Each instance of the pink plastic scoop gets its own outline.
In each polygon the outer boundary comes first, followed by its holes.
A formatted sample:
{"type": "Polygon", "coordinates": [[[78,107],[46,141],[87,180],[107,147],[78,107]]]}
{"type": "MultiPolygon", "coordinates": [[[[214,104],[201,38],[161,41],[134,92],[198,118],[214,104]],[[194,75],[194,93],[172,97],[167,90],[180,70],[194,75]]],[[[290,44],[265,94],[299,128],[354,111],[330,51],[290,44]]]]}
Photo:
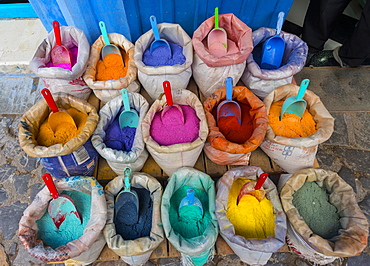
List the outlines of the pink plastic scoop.
{"type": "Polygon", "coordinates": [[[61,37],[60,33],[60,29],[58,21],[53,21],[53,25],[56,42],[56,45],[52,48],[51,53],[51,60],[53,65],[55,66],[63,64],[66,66],[67,64],[70,70],[72,66],[72,56],[70,50],[66,47],[62,45],[61,37]]]}
{"type": "Polygon", "coordinates": [[[265,190],[261,190],[262,185],[263,185],[266,180],[268,176],[268,174],[266,173],[262,173],[259,177],[257,183],[255,181],[251,181],[244,184],[239,193],[237,201],[239,204],[240,199],[245,195],[247,194],[251,195],[255,197],[260,201],[262,201],[266,194],[265,190]]]}
{"type": "Polygon", "coordinates": [[[183,124],[185,123],[184,115],[182,110],[181,106],[174,104],[173,103],[171,88],[170,83],[169,81],[164,81],[163,84],[165,94],[167,103],[166,104],[163,109],[161,113],[161,117],[162,121],[165,116],[165,114],[169,109],[174,108],[178,109],[181,115],[180,118],[183,124]]]}

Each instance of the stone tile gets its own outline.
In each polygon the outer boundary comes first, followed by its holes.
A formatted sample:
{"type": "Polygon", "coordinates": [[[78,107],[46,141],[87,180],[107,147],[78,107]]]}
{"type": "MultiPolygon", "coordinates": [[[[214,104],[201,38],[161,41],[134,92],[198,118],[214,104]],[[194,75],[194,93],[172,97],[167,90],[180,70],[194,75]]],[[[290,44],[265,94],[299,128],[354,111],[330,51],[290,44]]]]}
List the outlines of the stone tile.
{"type": "Polygon", "coordinates": [[[18,141],[16,138],[8,137],[7,140],[2,149],[2,153],[9,159],[13,159],[19,154],[24,152],[20,146],[18,141]]]}
{"type": "Polygon", "coordinates": [[[348,125],[350,129],[353,133],[354,134],[355,142],[352,146],[361,149],[365,149],[370,150],[370,126],[369,128],[370,120],[370,113],[368,112],[358,112],[354,113],[351,113],[351,123],[352,124],[348,125]]]}
{"type": "Polygon", "coordinates": [[[14,182],[14,186],[17,193],[22,195],[26,193],[28,190],[28,186],[30,179],[30,174],[25,174],[27,175],[15,175],[13,176],[14,182]]]}
{"type": "Polygon", "coordinates": [[[349,169],[346,167],[344,165],[338,173],[339,176],[343,179],[352,187],[355,192],[357,192],[356,184],[355,180],[355,176],[353,172],[349,169]]]}
{"type": "Polygon", "coordinates": [[[359,179],[364,189],[368,191],[369,193],[370,191],[370,177],[360,177],[360,179],[359,179]]]}
{"type": "Polygon", "coordinates": [[[5,189],[1,188],[0,189],[0,206],[4,204],[3,203],[8,199],[8,193],[5,189]]]}
{"type": "Polygon", "coordinates": [[[339,160],[339,159],[330,153],[329,154],[330,149],[329,151],[324,148],[327,146],[319,145],[319,147],[318,151],[316,155],[318,162],[321,168],[332,171],[337,172],[341,169],[342,165],[339,160]]]}
{"type": "Polygon", "coordinates": [[[30,201],[32,202],[36,196],[39,191],[43,188],[44,184],[42,183],[37,183],[31,186],[30,201]]]}
{"type": "Polygon", "coordinates": [[[39,160],[36,158],[30,157],[24,152],[23,151],[22,156],[19,161],[22,166],[29,172],[30,172],[35,169],[40,165],[39,160]]]}
{"type": "Polygon", "coordinates": [[[368,194],[365,198],[364,200],[359,203],[358,204],[361,209],[369,221],[370,221],[370,195],[368,194]]]}
{"type": "Polygon", "coordinates": [[[9,177],[13,175],[15,170],[16,170],[16,167],[12,165],[8,164],[5,165],[0,168],[0,182],[3,182],[9,178],[9,177]]]}
{"type": "Polygon", "coordinates": [[[369,265],[370,259],[370,255],[367,254],[363,252],[358,256],[353,257],[349,257],[347,261],[348,265],[353,266],[360,266],[369,265]]]}
{"type": "Polygon", "coordinates": [[[331,114],[335,119],[334,131],[330,138],[325,142],[325,145],[337,145],[350,146],[349,142],[347,128],[344,117],[345,114],[341,112],[332,112],[331,114]]]}
{"type": "Polygon", "coordinates": [[[5,206],[0,208],[0,228],[5,239],[10,240],[15,234],[18,229],[18,225],[19,221],[22,216],[23,212],[26,208],[28,204],[18,201],[9,206],[5,206]]]}

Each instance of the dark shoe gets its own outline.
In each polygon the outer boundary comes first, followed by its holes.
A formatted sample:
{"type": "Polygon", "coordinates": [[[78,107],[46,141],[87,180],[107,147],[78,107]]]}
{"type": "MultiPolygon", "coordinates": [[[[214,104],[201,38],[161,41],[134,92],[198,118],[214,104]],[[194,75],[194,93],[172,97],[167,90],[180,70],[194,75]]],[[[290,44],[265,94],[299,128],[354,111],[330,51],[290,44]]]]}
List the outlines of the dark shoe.
{"type": "Polygon", "coordinates": [[[312,53],[309,52],[306,59],[305,66],[305,67],[309,67],[310,66],[310,62],[312,58],[317,52],[313,53],[312,53]]]}
{"type": "Polygon", "coordinates": [[[308,66],[318,67],[329,66],[341,66],[336,60],[333,55],[333,50],[323,50],[325,51],[321,51],[314,55],[312,57],[308,64],[308,66]]]}

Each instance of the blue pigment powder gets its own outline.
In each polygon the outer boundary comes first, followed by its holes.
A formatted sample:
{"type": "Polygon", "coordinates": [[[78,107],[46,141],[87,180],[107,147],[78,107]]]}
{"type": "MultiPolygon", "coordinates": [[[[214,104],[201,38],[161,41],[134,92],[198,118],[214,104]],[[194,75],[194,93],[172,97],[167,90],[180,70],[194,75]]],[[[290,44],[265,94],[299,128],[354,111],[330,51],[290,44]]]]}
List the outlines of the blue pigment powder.
{"type": "Polygon", "coordinates": [[[153,202],[150,196],[150,191],[144,188],[139,188],[131,187],[131,190],[136,192],[138,194],[139,204],[139,218],[136,224],[127,225],[124,218],[127,216],[127,213],[135,213],[134,208],[136,208],[134,204],[127,204],[126,208],[121,208],[118,212],[116,217],[114,217],[114,221],[116,229],[116,233],[122,236],[123,240],[134,240],[138,238],[150,236],[150,230],[151,232],[152,222],[153,202]]]}
{"type": "Polygon", "coordinates": [[[111,125],[107,128],[104,142],[108,148],[113,148],[111,149],[126,151],[126,152],[131,151],[133,144],[135,138],[136,128],[132,127],[124,127],[121,129],[119,125],[119,116],[121,112],[120,111],[113,121],[111,125]]]}
{"type": "Polygon", "coordinates": [[[183,47],[180,46],[170,42],[168,42],[170,46],[172,54],[172,57],[168,57],[169,53],[169,52],[168,48],[164,46],[160,46],[154,49],[152,53],[150,53],[150,48],[146,49],[143,55],[143,63],[147,66],[170,66],[178,64],[181,65],[185,63],[186,59],[184,55],[183,54],[183,47]]]}
{"type": "Polygon", "coordinates": [[[68,215],[57,230],[47,210],[40,220],[37,220],[36,222],[38,229],[38,239],[42,240],[44,244],[53,248],[54,249],[70,242],[77,239],[83,235],[83,232],[90,218],[91,200],[91,195],[86,194],[82,192],[76,191],[64,191],[60,194],[64,194],[70,196],[73,200],[77,209],[80,214],[82,218],[82,225],[78,218],[73,214],[68,215]]]}

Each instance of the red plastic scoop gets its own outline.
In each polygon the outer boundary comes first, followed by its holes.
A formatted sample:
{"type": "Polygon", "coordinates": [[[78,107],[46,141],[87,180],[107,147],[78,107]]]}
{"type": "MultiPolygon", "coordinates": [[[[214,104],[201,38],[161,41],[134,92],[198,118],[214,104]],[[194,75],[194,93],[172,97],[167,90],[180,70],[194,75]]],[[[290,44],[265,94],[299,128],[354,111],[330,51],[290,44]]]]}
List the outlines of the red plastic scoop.
{"type": "Polygon", "coordinates": [[[76,216],[80,221],[82,223],[81,217],[77,210],[72,198],[67,195],[63,194],[59,195],[53,180],[50,174],[44,174],[42,177],[53,199],[49,203],[48,208],[48,212],[54,223],[57,228],[59,228],[68,215],[72,214],[76,216]]]}
{"type": "Polygon", "coordinates": [[[53,65],[56,66],[63,64],[66,66],[62,68],[67,68],[67,64],[68,65],[70,70],[72,66],[72,56],[70,51],[67,47],[63,46],[61,40],[60,29],[58,21],[53,21],[53,25],[56,42],[56,45],[52,48],[51,53],[51,60],[53,65]]]}
{"type": "Polygon", "coordinates": [[[238,197],[237,202],[238,204],[240,200],[244,195],[248,194],[251,195],[255,197],[260,201],[262,201],[265,196],[266,193],[265,190],[261,190],[261,188],[268,176],[268,174],[264,173],[262,173],[259,177],[257,183],[256,181],[252,181],[245,183],[241,189],[239,194],[238,197]]]}

